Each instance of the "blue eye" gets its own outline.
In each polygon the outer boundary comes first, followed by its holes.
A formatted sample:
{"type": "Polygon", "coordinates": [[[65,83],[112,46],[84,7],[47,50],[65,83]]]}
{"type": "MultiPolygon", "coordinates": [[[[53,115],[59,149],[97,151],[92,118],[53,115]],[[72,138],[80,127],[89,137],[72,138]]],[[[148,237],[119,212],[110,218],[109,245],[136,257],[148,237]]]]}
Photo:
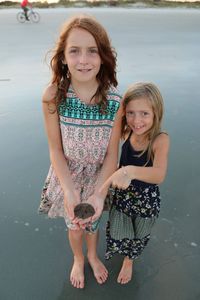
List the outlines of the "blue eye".
{"type": "Polygon", "coordinates": [[[89,52],[93,54],[94,53],[98,53],[98,49],[94,48],[90,48],[89,51],[89,52]]]}
{"type": "Polygon", "coordinates": [[[130,111],[126,112],[126,116],[128,117],[132,117],[136,114],[133,112],[128,112],[130,111]]]}
{"type": "Polygon", "coordinates": [[[78,51],[78,49],[73,48],[75,49],[70,49],[69,53],[77,53],[78,51]]]}

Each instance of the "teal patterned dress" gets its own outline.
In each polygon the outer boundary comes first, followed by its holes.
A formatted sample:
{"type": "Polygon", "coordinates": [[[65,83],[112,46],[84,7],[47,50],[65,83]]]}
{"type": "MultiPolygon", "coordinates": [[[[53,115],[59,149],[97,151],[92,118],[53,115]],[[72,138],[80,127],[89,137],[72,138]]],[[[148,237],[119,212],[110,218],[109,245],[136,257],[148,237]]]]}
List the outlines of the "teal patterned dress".
{"type": "MultiPolygon", "coordinates": [[[[107,110],[105,114],[101,113],[99,105],[95,104],[86,104],[79,99],[70,85],[65,101],[60,104],[59,111],[60,128],[64,153],[69,170],[76,189],[80,192],[81,201],[87,201],[88,197],[93,194],[99,173],[103,164],[107,150],[115,118],[120,105],[121,98],[117,90],[113,87],[108,91],[107,98],[107,110]]],[[[70,223],[65,213],[63,201],[64,197],[62,188],[51,164],[44,186],[42,193],[42,197],[39,209],[39,213],[46,213],[51,218],[59,217],[64,217],[67,224],[70,223]]]]}

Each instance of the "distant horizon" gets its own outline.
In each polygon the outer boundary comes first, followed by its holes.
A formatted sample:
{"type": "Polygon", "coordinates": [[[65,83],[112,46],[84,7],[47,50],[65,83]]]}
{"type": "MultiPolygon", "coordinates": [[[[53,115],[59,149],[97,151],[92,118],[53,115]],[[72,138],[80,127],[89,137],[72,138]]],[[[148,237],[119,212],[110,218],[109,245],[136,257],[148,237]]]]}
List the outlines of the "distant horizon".
{"type": "MultiPolygon", "coordinates": [[[[28,1],[31,3],[35,2],[46,3],[44,2],[51,3],[57,3],[60,1],[58,0],[47,0],[49,1],[43,0],[32,0],[28,1]]],[[[10,1],[8,2],[16,2],[21,3],[21,0],[0,0],[0,4],[2,2],[10,1]]]]}
{"type": "MultiPolygon", "coordinates": [[[[51,3],[57,3],[60,1],[58,0],[30,0],[30,2],[37,2],[46,3],[44,2],[51,3]]],[[[200,2],[200,0],[164,0],[167,2],[200,2]]],[[[4,2],[7,1],[12,2],[16,2],[20,3],[22,1],[20,0],[0,0],[0,2],[4,2]]],[[[71,2],[80,2],[77,0],[71,0],[71,2]]],[[[138,0],[138,2],[145,2],[145,0],[138,0]]],[[[96,0],[96,1],[98,1],[100,2],[101,0],[96,0]]],[[[94,0],[93,2],[96,2],[94,0]]],[[[90,0],[91,2],[93,1],[90,0]]]]}

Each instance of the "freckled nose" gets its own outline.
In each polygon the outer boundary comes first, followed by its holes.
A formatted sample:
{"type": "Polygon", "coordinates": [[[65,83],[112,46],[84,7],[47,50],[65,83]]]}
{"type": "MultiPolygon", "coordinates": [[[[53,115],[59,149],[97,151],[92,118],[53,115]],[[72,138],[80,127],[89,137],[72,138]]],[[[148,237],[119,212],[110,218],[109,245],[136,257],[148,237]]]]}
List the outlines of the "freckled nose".
{"type": "Polygon", "coordinates": [[[85,53],[81,53],[80,58],[80,63],[85,64],[87,63],[87,54],[85,53]]]}
{"type": "Polygon", "coordinates": [[[139,123],[141,119],[139,114],[135,114],[134,118],[134,122],[135,124],[139,123]]]}

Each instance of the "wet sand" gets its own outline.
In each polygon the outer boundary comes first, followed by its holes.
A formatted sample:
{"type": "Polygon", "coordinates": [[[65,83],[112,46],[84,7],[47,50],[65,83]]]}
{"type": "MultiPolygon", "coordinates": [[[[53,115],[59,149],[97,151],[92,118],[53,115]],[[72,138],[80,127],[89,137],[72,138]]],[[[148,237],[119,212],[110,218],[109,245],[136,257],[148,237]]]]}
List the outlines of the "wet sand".
{"type": "MultiPolygon", "coordinates": [[[[200,63],[199,57],[200,49],[200,11],[191,9],[122,9],[118,8],[80,9],[59,9],[37,10],[41,15],[41,22],[37,24],[19,24],[16,19],[17,9],[0,10],[0,57],[1,61],[0,74],[0,121],[1,143],[0,152],[1,170],[0,177],[1,187],[0,234],[1,238],[0,257],[0,300],[12,300],[102,299],[167,300],[200,300],[200,236],[199,232],[200,224],[199,218],[200,204],[198,190],[200,179],[200,139],[199,128],[200,96],[199,85],[200,63]],[[167,179],[161,187],[162,197],[161,214],[153,231],[151,241],[141,257],[134,264],[134,279],[126,286],[120,286],[116,281],[122,259],[118,256],[106,263],[110,273],[109,279],[103,286],[99,286],[93,277],[90,267],[86,263],[86,288],[82,291],[72,288],[68,281],[72,260],[72,256],[66,236],[65,225],[62,219],[56,220],[49,220],[37,215],[41,189],[49,166],[48,150],[41,109],[41,94],[49,79],[49,70],[44,61],[44,56],[56,39],[60,25],[70,15],[79,12],[87,12],[96,16],[107,29],[118,54],[118,70],[119,88],[122,94],[131,82],[143,80],[155,82],[161,90],[165,100],[165,112],[164,127],[171,135],[171,147],[167,179]]],[[[106,213],[101,226],[99,251],[100,257],[104,260],[105,240],[105,223],[108,215],[106,213]]]]}

